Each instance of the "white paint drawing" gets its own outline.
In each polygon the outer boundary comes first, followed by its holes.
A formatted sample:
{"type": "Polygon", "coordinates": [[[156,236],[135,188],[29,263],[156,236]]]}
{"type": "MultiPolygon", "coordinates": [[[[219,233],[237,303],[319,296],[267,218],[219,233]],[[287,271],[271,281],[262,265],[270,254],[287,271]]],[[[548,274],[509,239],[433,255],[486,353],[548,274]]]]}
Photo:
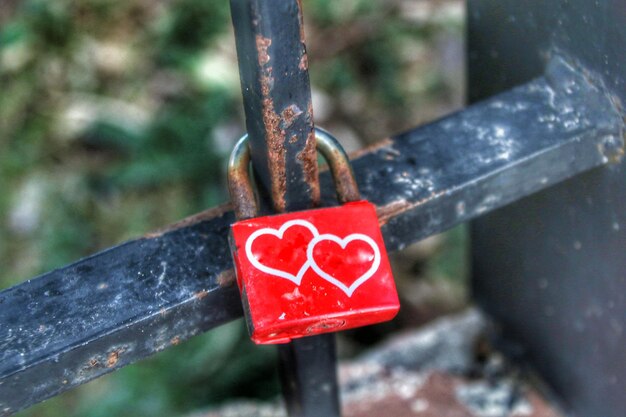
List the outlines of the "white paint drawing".
{"type": "Polygon", "coordinates": [[[251,264],[256,268],[265,273],[287,279],[299,286],[306,271],[310,267],[322,278],[336,286],[344,292],[350,298],[355,290],[372,277],[379,267],[381,262],[381,255],[379,247],[373,239],[366,235],[357,233],[349,235],[342,239],[335,235],[331,234],[322,234],[321,236],[315,226],[307,221],[298,219],[286,222],[278,229],[266,228],[260,229],[252,233],[248,238],[245,245],[245,252],[251,264]],[[295,275],[285,271],[263,265],[254,255],[252,251],[252,246],[254,242],[258,237],[266,235],[271,235],[282,239],[286,231],[293,226],[301,226],[306,228],[311,232],[314,237],[308,244],[306,253],[307,259],[295,275]],[[365,242],[372,249],[374,256],[371,267],[349,286],[345,284],[325,271],[318,265],[313,256],[313,252],[316,245],[324,241],[331,241],[338,244],[343,250],[350,242],[359,241],[365,242]]]}
{"type": "Polygon", "coordinates": [[[301,226],[307,228],[313,235],[315,237],[319,236],[319,233],[315,227],[308,221],[298,219],[289,221],[283,224],[278,230],[270,228],[266,228],[260,229],[251,234],[248,238],[245,245],[245,252],[251,264],[256,268],[265,273],[287,279],[299,286],[302,278],[309,266],[309,261],[307,260],[301,267],[296,276],[288,272],[274,268],[268,267],[259,262],[252,252],[252,243],[259,237],[265,235],[271,235],[282,239],[286,230],[293,226],[301,226]]]}
{"type": "Polygon", "coordinates": [[[355,290],[375,274],[381,262],[381,255],[377,243],[370,237],[363,234],[356,233],[349,235],[342,239],[335,235],[331,234],[325,234],[316,236],[309,244],[307,250],[307,258],[312,269],[321,277],[339,288],[351,297],[355,290]],[[325,271],[318,265],[313,256],[313,252],[316,245],[323,241],[331,241],[337,243],[343,250],[351,241],[362,241],[368,244],[373,249],[374,257],[371,267],[349,286],[345,284],[325,271]]]}

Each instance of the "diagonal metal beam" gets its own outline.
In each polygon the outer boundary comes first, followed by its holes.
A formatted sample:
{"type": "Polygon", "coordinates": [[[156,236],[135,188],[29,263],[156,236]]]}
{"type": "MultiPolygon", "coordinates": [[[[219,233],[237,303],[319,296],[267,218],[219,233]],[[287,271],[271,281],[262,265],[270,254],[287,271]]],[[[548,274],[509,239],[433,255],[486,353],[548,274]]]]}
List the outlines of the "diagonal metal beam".
{"type": "MultiPolygon", "coordinates": [[[[242,316],[240,301],[233,277],[226,236],[233,217],[227,205],[200,214],[164,230],[121,245],[0,292],[0,415],[4,416],[149,355],[196,334],[242,316]]],[[[388,250],[395,250],[517,200],[590,169],[619,161],[623,152],[623,121],[608,97],[561,60],[554,59],[544,76],[425,126],[385,140],[353,156],[353,166],[363,196],[378,206],[379,217],[388,250]]],[[[335,197],[326,172],[321,175],[324,202],[331,203],[335,197]]]]}

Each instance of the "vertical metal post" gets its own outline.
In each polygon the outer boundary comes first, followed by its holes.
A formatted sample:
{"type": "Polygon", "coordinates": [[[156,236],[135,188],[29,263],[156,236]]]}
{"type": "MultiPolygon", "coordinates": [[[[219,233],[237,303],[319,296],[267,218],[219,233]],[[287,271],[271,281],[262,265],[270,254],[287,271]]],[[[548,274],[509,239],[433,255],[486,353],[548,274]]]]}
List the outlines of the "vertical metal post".
{"type": "MultiPolygon", "coordinates": [[[[527,356],[561,397],[569,416],[626,417],[626,202],[625,125],[620,135],[599,133],[598,151],[610,165],[590,171],[475,220],[471,225],[474,294],[481,305],[500,322],[508,338],[520,342],[527,356]]],[[[626,0],[589,1],[585,0],[526,1],[510,0],[470,0],[468,4],[469,96],[473,102],[543,74],[547,57],[558,56],[574,68],[614,105],[613,114],[626,122],[626,0]]],[[[598,120],[581,118],[573,111],[576,122],[594,126],[602,126],[598,120]]],[[[564,101],[554,100],[550,103],[564,115],[569,109],[564,101]]],[[[581,163],[582,155],[568,160],[572,170],[581,163]]],[[[582,87],[576,81],[567,86],[568,91],[576,91],[582,87]]]]}
{"type": "Polygon", "coordinates": [[[294,0],[231,0],[232,17],[235,31],[247,130],[249,135],[253,165],[262,186],[268,191],[276,211],[280,212],[306,209],[317,203],[319,198],[318,174],[307,57],[305,45],[300,1],[294,0]]]}
{"type": "MultiPolygon", "coordinates": [[[[317,204],[320,196],[308,66],[302,18],[302,8],[299,0],[231,0],[231,9],[236,40],[247,129],[250,138],[251,158],[261,191],[270,197],[274,210],[281,212],[307,209],[317,204]]],[[[278,347],[282,385],[289,415],[295,417],[340,416],[334,334],[301,339],[278,347]]]]}

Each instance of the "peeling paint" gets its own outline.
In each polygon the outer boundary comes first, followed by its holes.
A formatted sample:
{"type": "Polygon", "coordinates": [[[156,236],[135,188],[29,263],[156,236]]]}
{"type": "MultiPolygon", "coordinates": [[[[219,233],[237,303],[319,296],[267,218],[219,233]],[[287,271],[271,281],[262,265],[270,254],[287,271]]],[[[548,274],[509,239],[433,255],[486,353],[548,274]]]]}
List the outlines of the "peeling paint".
{"type": "Polygon", "coordinates": [[[308,69],[308,56],[306,52],[304,52],[300,60],[299,67],[299,69],[302,71],[307,71],[308,69]]]}
{"type": "MultiPolygon", "coordinates": [[[[287,129],[292,126],[294,122],[299,116],[303,114],[303,112],[296,104],[292,104],[287,107],[281,112],[281,129],[287,129]]],[[[292,138],[295,137],[297,142],[297,136],[293,135],[292,138]]]]}
{"type": "Polygon", "coordinates": [[[261,35],[256,35],[256,46],[258,54],[258,62],[260,66],[266,66],[270,61],[270,55],[268,54],[268,50],[273,40],[266,38],[261,35]]]}
{"type": "Polygon", "coordinates": [[[107,358],[106,367],[110,368],[114,367],[117,363],[122,352],[123,354],[124,350],[124,349],[119,348],[121,349],[117,349],[110,352],[107,358]]]}
{"type": "Polygon", "coordinates": [[[193,297],[198,300],[200,300],[206,297],[209,293],[209,292],[205,290],[202,290],[195,293],[194,293],[193,297]]]}
{"type": "Polygon", "coordinates": [[[236,281],[236,277],[234,269],[229,269],[225,271],[224,271],[219,274],[218,275],[216,280],[217,284],[221,287],[227,287],[233,285],[236,281]]]}
{"type": "Polygon", "coordinates": [[[394,142],[392,138],[385,138],[373,144],[353,152],[349,153],[350,159],[357,159],[367,154],[370,154],[378,151],[382,149],[391,148],[393,147],[394,142]]]}

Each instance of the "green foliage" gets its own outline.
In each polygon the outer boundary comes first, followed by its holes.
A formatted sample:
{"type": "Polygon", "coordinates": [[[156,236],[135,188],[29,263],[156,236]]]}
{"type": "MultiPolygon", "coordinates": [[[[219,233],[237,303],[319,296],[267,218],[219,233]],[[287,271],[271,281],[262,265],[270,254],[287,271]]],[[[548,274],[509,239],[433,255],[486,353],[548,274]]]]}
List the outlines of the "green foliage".
{"type": "Polygon", "coordinates": [[[167,27],[159,41],[160,48],[157,63],[161,65],[182,65],[197,54],[199,50],[206,46],[218,35],[222,34],[230,23],[229,18],[229,4],[225,1],[178,0],[169,15],[167,27]]]}

